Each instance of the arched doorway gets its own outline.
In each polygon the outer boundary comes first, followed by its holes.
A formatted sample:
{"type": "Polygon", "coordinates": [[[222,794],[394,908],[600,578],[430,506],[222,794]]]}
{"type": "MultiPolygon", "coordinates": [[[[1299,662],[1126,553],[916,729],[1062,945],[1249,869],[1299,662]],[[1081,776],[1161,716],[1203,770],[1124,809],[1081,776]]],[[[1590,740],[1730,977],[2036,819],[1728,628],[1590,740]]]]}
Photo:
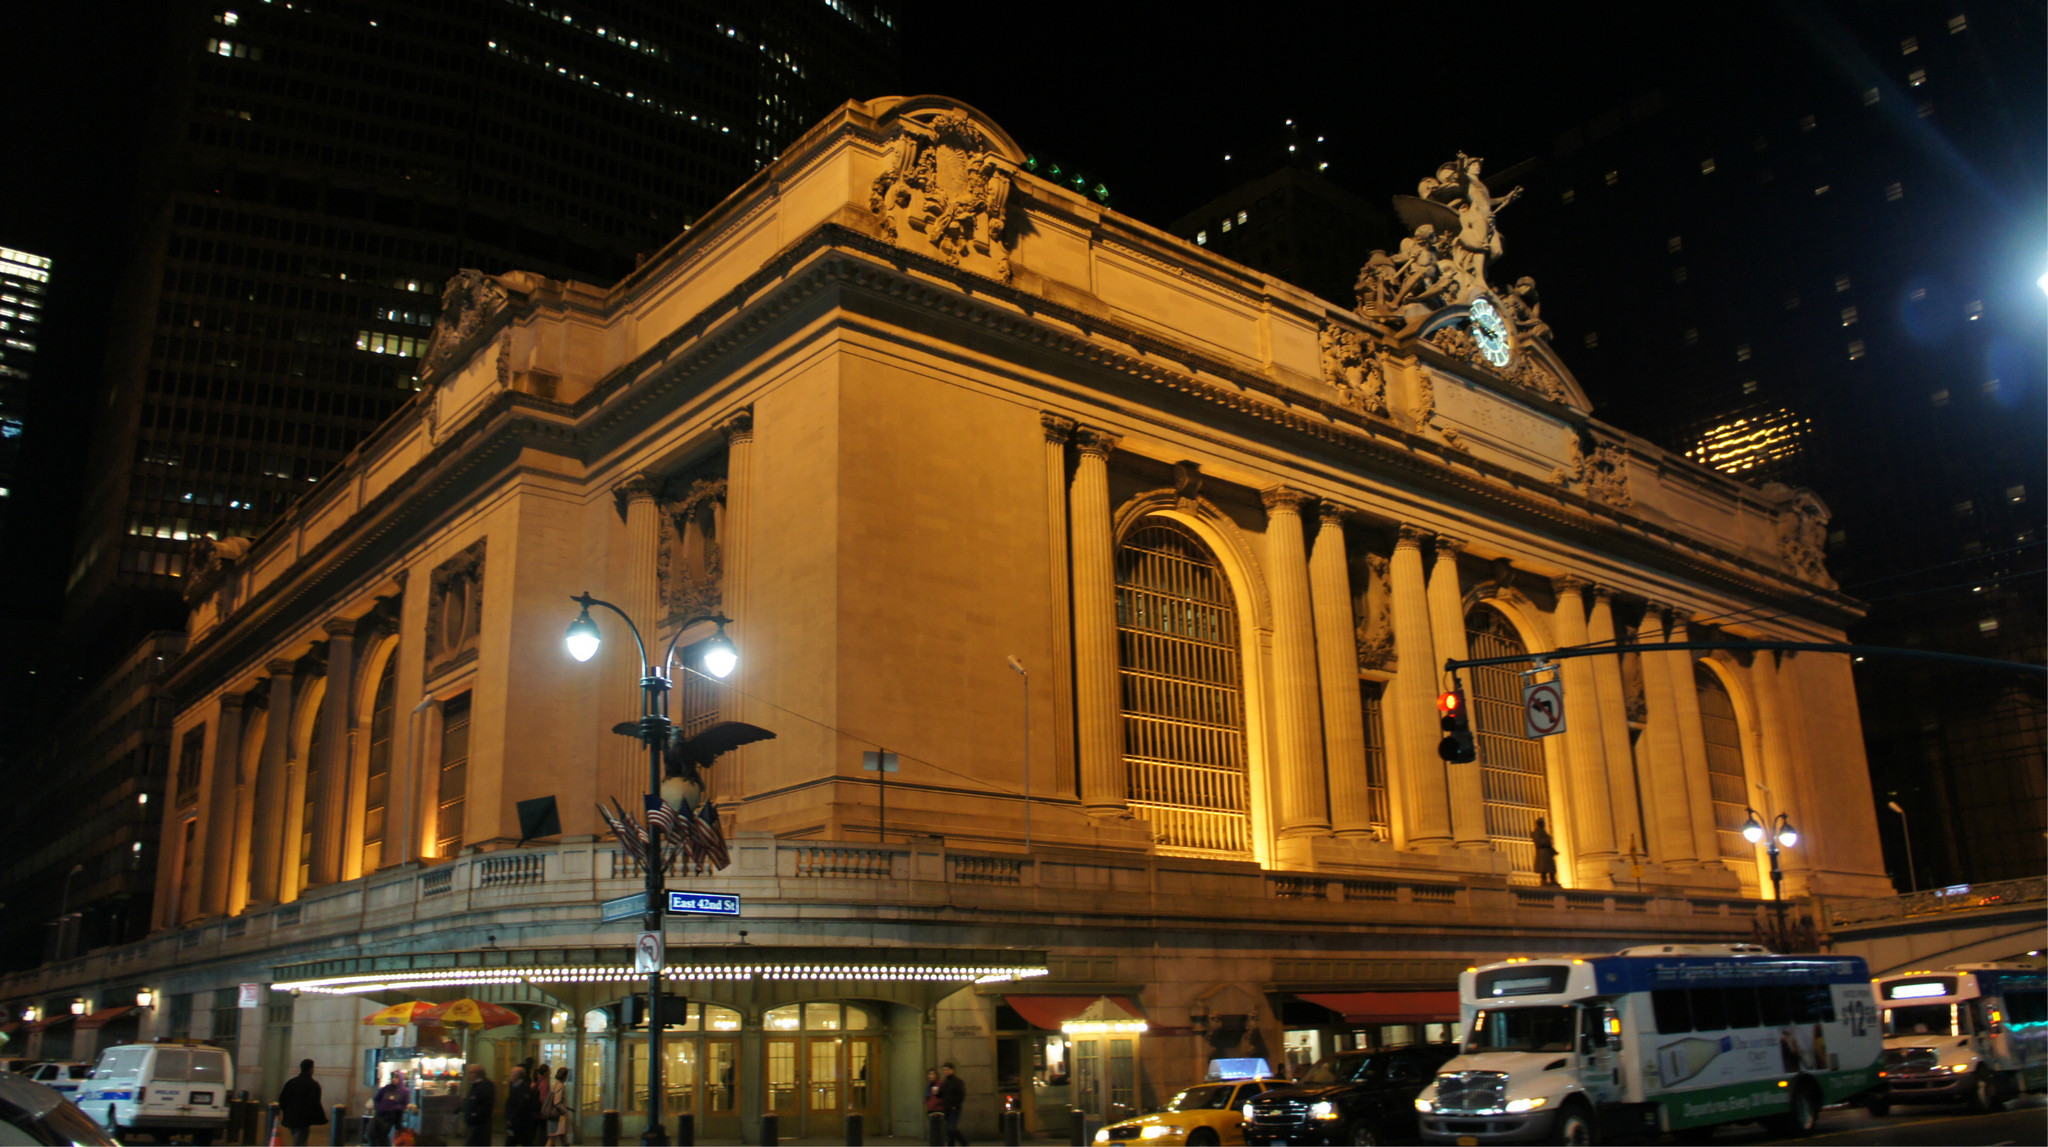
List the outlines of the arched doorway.
{"type": "Polygon", "coordinates": [[[1211,550],[1189,530],[1169,519],[1144,518],[1121,543],[1116,556],[1119,663],[1129,807],[1133,814],[1152,823],[1162,853],[1242,858],[1251,854],[1250,812],[1242,666],[1237,611],[1228,580],[1211,550]]]}
{"type": "Polygon", "coordinates": [[[861,1004],[830,1002],[789,1004],[768,1010],[763,1016],[767,1109],[778,1115],[783,1133],[795,1137],[827,1137],[844,1133],[846,1115],[859,1112],[867,1126],[878,1127],[885,1087],[881,1025],[875,1015],[861,1004]]]}
{"type": "MultiPolygon", "coordinates": [[[[1517,883],[1535,882],[1535,857],[1532,835],[1536,819],[1551,817],[1543,747],[1539,741],[1525,737],[1520,674],[1513,665],[1488,665],[1472,667],[1471,710],[1480,760],[1486,829],[1494,848],[1510,856],[1517,883]]],[[[1473,609],[1466,617],[1469,656],[1475,659],[1526,655],[1527,647],[1508,620],[1495,609],[1483,605],[1473,609]]],[[[1554,834],[1557,825],[1546,822],[1554,834]]]]}

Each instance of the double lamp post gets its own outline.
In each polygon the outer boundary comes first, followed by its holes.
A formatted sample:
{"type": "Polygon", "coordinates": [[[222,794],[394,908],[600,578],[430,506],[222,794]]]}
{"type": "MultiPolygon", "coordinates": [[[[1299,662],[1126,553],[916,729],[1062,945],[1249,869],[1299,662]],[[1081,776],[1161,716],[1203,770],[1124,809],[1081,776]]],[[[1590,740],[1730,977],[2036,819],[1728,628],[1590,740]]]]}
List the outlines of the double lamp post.
{"type": "MultiPolygon", "coordinates": [[[[705,672],[716,678],[727,678],[737,666],[738,653],[724,629],[732,620],[718,613],[691,618],[679,625],[669,643],[660,669],[647,657],[647,647],[636,624],[621,608],[586,593],[570,597],[582,610],[568,628],[566,641],[570,654],[579,662],[587,661],[597,653],[602,637],[589,611],[595,606],[609,610],[624,620],[635,641],[641,664],[641,709],[637,735],[648,751],[649,784],[646,811],[652,812],[656,803],[663,801],[663,758],[673,724],[667,714],[667,697],[673,678],[677,642],[698,623],[713,622],[718,628],[701,646],[698,658],[705,672]]],[[[661,1012],[664,959],[656,960],[648,975],[648,1124],[640,1139],[643,1144],[669,1144],[663,1117],[663,1064],[661,1046],[664,1022],[661,1012]]],[[[647,831],[645,932],[661,936],[666,909],[662,865],[662,821],[648,816],[647,831]]]]}

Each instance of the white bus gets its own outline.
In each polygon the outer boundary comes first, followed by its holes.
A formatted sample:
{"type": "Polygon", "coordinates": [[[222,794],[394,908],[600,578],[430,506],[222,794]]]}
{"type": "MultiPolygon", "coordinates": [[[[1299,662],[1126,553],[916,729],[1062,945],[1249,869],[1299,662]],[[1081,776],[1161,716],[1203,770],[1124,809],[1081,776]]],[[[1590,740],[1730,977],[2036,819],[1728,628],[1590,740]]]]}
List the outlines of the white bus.
{"type": "Polygon", "coordinates": [[[1824,1105],[1867,1096],[1879,1084],[1880,1025],[1863,959],[1837,956],[1776,956],[1755,945],[1672,945],[1629,949],[1615,955],[1516,959],[1469,969],[1460,976],[1463,1047],[1416,1100],[1424,1140],[1435,1143],[1481,1144],[1537,1141],[1579,1143],[1748,1121],[1767,1121],[1785,1133],[1807,1134],[1824,1105]]]}
{"type": "Polygon", "coordinates": [[[1884,976],[1874,982],[1884,1016],[1886,1091],[1871,1107],[1874,1114],[1884,1114],[1890,1104],[1967,1102],[1980,1111],[1995,1111],[2014,1095],[2048,1089],[2048,978],[2039,967],[2010,963],[1978,963],[1884,976]]]}

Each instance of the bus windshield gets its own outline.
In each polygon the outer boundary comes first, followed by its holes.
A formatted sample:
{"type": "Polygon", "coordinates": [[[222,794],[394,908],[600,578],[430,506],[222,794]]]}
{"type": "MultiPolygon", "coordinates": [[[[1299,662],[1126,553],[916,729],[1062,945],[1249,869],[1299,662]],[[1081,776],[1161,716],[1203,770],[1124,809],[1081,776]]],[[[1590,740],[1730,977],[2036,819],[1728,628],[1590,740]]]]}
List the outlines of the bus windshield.
{"type": "Polygon", "coordinates": [[[1956,1010],[1950,1004],[1942,1003],[1887,1008],[1885,1034],[1889,1036],[1946,1036],[1964,1034],[1957,1030],[1956,1010]]]}
{"type": "Polygon", "coordinates": [[[1525,1007],[1482,1009],[1478,1012],[1461,1050],[1467,1054],[1498,1052],[1568,1052],[1572,1050],[1574,1030],[1574,1009],[1567,1006],[1531,1006],[1525,1007]]]}

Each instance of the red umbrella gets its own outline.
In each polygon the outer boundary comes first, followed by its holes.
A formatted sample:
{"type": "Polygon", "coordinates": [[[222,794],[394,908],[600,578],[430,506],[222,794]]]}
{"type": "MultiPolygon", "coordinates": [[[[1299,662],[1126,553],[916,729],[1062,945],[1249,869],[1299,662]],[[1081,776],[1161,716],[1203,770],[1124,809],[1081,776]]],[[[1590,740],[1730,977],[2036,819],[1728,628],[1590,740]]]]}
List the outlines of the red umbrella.
{"type": "Polygon", "coordinates": [[[438,1005],[425,1001],[414,1000],[387,1006],[361,1021],[365,1026],[395,1027],[413,1023],[423,1014],[433,1009],[438,1005]]]}
{"type": "Polygon", "coordinates": [[[522,1017],[508,1008],[470,998],[464,998],[431,1007],[420,1013],[418,1018],[437,1022],[447,1026],[460,1026],[481,1029],[488,1029],[522,1024],[522,1017]]]}

